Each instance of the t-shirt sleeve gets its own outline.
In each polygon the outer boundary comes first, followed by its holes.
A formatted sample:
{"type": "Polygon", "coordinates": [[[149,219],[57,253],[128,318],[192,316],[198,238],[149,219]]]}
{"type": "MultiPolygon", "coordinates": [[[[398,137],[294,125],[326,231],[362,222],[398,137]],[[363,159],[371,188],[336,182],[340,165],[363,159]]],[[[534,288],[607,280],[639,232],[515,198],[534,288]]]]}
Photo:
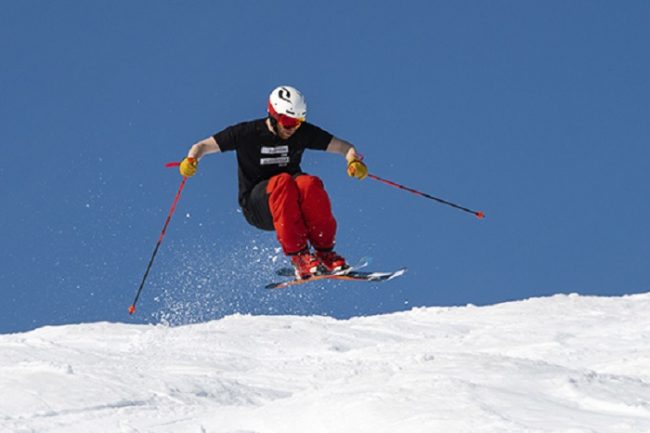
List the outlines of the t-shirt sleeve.
{"type": "Polygon", "coordinates": [[[236,150],[239,144],[238,142],[238,138],[244,128],[244,124],[236,124],[238,125],[229,126],[213,135],[213,137],[216,141],[221,152],[236,150]]]}
{"type": "Polygon", "coordinates": [[[334,135],[312,124],[306,123],[300,127],[305,129],[307,134],[306,145],[307,148],[317,150],[326,150],[334,135]]]}

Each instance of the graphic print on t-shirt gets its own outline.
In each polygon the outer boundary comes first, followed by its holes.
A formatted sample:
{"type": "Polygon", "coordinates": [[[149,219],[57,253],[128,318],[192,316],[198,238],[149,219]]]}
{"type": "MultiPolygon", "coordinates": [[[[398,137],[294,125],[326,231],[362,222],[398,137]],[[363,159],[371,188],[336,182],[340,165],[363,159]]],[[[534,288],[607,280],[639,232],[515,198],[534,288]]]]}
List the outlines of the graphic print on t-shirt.
{"type": "Polygon", "coordinates": [[[261,149],[261,153],[266,155],[279,154],[288,154],[289,150],[289,148],[286,144],[281,146],[262,146],[261,149]]]}
{"type": "Polygon", "coordinates": [[[271,158],[261,158],[260,161],[260,165],[271,165],[276,164],[280,166],[285,166],[289,163],[290,159],[288,156],[281,156],[283,157],[271,158]]]}
{"type": "Polygon", "coordinates": [[[273,165],[286,166],[290,162],[289,151],[289,146],[285,145],[279,146],[261,146],[261,155],[281,155],[278,157],[264,157],[260,158],[260,165],[273,165]]]}
{"type": "Polygon", "coordinates": [[[286,166],[290,162],[289,151],[289,146],[285,145],[280,146],[261,146],[261,155],[276,155],[280,154],[282,156],[276,157],[264,157],[260,158],[260,165],[273,165],[286,166]]]}

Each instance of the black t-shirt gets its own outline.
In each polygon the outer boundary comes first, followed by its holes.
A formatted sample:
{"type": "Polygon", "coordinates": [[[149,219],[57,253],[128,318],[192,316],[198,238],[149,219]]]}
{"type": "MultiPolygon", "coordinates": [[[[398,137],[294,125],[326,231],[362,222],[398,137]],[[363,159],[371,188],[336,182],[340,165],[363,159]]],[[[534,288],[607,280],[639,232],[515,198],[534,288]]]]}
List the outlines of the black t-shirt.
{"type": "Polygon", "coordinates": [[[213,136],[222,152],[236,150],[237,154],[239,186],[239,204],[244,207],[246,197],[258,183],[281,173],[288,173],[293,175],[301,172],[300,163],[305,149],[325,150],[332,139],[332,134],[312,124],[305,122],[300,127],[289,139],[283,140],[271,132],[266,125],[266,119],[263,118],[237,124],[226,128],[213,136]]]}

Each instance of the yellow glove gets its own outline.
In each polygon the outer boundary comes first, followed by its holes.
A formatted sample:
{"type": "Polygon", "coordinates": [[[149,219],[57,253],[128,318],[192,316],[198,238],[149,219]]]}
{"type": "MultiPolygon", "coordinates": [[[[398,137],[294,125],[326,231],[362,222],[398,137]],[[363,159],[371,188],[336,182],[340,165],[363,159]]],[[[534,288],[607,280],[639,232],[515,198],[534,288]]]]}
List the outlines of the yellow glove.
{"type": "Polygon", "coordinates": [[[191,157],[185,157],[182,161],[179,167],[179,170],[182,176],[187,177],[191,177],[196,173],[198,164],[198,159],[191,157]]]}
{"type": "Polygon", "coordinates": [[[366,165],[359,159],[356,158],[349,161],[347,169],[348,175],[356,178],[362,180],[366,178],[368,174],[368,169],[366,165]]]}

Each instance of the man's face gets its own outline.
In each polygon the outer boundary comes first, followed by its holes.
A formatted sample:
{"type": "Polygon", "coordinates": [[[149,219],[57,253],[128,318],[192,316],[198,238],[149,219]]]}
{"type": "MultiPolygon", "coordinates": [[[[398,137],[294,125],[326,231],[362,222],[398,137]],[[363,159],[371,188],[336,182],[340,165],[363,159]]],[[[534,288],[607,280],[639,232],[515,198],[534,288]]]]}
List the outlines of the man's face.
{"type": "Polygon", "coordinates": [[[295,126],[291,128],[288,128],[284,126],[280,123],[278,121],[277,126],[278,135],[281,139],[285,140],[289,138],[299,129],[300,125],[300,123],[295,126]]]}

